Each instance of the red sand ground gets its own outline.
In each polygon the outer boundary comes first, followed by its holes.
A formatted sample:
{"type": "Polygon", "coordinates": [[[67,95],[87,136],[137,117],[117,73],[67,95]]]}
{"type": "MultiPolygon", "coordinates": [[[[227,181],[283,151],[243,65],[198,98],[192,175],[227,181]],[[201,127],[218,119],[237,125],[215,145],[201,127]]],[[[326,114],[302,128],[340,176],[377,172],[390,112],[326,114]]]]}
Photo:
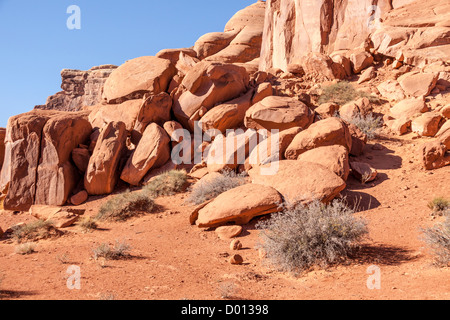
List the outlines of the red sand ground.
{"type": "MultiPolygon", "coordinates": [[[[411,134],[401,138],[374,141],[367,145],[361,160],[368,162],[380,172],[375,182],[363,185],[350,176],[346,193],[349,199],[360,198],[363,211],[357,213],[369,221],[370,237],[361,254],[347,265],[324,270],[313,271],[299,278],[274,271],[264,264],[255,248],[259,236],[254,221],[245,227],[240,239],[244,247],[239,253],[244,257],[244,265],[237,266],[227,263],[227,257],[230,253],[229,242],[218,239],[214,231],[205,231],[189,224],[189,216],[192,206],[183,205],[186,194],[157,199],[162,211],[120,223],[100,223],[100,230],[85,234],[76,226],[68,228],[62,237],[38,242],[35,253],[28,255],[15,254],[16,244],[8,240],[0,240],[0,294],[2,299],[200,299],[221,299],[225,294],[235,299],[277,300],[300,299],[450,299],[450,268],[436,268],[421,237],[421,229],[438,223],[442,218],[432,216],[427,204],[436,196],[450,195],[450,166],[431,172],[423,170],[417,157],[417,147],[424,139],[414,140],[411,134]],[[112,244],[117,240],[124,241],[132,246],[132,259],[100,262],[92,259],[92,250],[104,242],[112,244]],[[66,283],[69,275],[65,272],[71,264],[81,267],[81,290],[68,290],[66,283]],[[381,269],[381,289],[367,289],[368,269],[373,264],[381,269]],[[383,150],[372,150],[374,143],[383,144],[383,150]]],[[[1,228],[33,219],[26,215],[14,215],[8,212],[0,216],[1,228]]],[[[98,207],[105,199],[97,199],[83,205],[87,215],[95,215],[98,207]]]]}

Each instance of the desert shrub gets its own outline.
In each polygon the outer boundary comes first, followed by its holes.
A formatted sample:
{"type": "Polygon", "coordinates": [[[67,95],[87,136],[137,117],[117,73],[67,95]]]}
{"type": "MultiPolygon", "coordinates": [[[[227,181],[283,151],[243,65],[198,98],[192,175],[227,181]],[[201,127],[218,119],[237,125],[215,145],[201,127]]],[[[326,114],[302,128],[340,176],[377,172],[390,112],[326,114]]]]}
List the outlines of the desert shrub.
{"type": "Polygon", "coordinates": [[[60,232],[54,228],[52,221],[37,220],[29,223],[16,226],[12,227],[12,238],[19,242],[23,242],[36,241],[49,238],[53,236],[57,236],[60,232]]]}
{"type": "Polygon", "coordinates": [[[437,197],[428,203],[428,207],[434,212],[439,214],[442,215],[442,214],[446,209],[450,209],[450,200],[443,197],[437,197]]]}
{"type": "Polygon", "coordinates": [[[365,116],[358,114],[354,116],[350,119],[343,119],[352,124],[353,124],[361,130],[367,137],[370,140],[374,139],[376,136],[377,131],[382,127],[383,123],[382,119],[381,117],[377,117],[370,113],[369,115],[365,116]]]}
{"type": "Polygon", "coordinates": [[[85,216],[87,217],[84,217],[77,223],[80,228],[84,231],[82,232],[88,232],[94,230],[98,228],[98,225],[96,221],[97,220],[92,217],[91,217],[85,216]]]}
{"type": "Polygon", "coordinates": [[[237,174],[233,171],[224,171],[221,175],[214,178],[206,182],[202,183],[198,183],[194,185],[188,198],[187,201],[194,204],[200,204],[204,202],[214,198],[223,193],[229,190],[245,184],[245,174],[237,174]]]}
{"type": "Polygon", "coordinates": [[[93,258],[96,260],[100,258],[103,258],[107,260],[117,260],[124,259],[130,257],[129,253],[131,249],[131,246],[124,242],[116,241],[113,247],[108,244],[103,243],[98,247],[93,250],[93,258]]]}
{"type": "Polygon", "coordinates": [[[160,175],[151,180],[150,183],[143,188],[143,193],[150,195],[151,197],[168,196],[181,192],[186,185],[188,177],[186,170],[171,170],[160,175]]]}
{"type": "Polygon", "coordinates": [[[321,104],[331,102],[335,103],[341,106],[349,102],[356,100],[360,98],[366,97],[372,102],[377,102],[377,98],[362,91],[356,90],[348,81],[342,81],[337,83],[326,86],[322,88],[322,93],[319,98],[318,103],[321,104]]]}
{"type": "Polygon", "coordinates": [[[104,220],[123,221],[136,216],[152,211],[154,205],[154,201],[147,195],[140,192],[135,192],[133,193],[128,190],[124,192],[115,196],[110,199],[100,207],[99,211],[96,217],[97,220],[104,220]]]}
{"type": "Polygon", "coordinates": [[[449,266],[450,262],[450,211],[447,209],[445,221],[434,226],[434,227],[423,230],[425,236],[424,240],[430,248],[434,255],[437,265],[444,266],[449,266]]]}
{"type": "Polygon", "coordinates": [[[336,200],[328,205],[316,201],[307,206],[299,205],[290,208],[286,208],[280,213],[274,215],[269,219],[257,224],[257,228],[261,230],[259,246],[265,253],[269,262],[280,270],[300,274],[315,266],[326,267],[343,261],[348,258],[349,254],[356,249],[368,232],[365,220],[354,217],[354,210],[350,208],[341,200],[336,200]]]}
{"type": "Polygon", "coordinates": [[[18,254],[23,255],[27,255],[35,252],[35,244],[33,243],[23,243],[25,244],[21,244],[15,247],[15,253],[18,254]]]}

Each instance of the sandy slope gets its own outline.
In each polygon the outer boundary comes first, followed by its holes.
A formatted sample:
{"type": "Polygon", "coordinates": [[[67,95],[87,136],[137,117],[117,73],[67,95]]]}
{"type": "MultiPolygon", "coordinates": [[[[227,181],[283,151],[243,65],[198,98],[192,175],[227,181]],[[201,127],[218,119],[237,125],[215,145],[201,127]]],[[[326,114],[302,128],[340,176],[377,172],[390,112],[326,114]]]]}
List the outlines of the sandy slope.
{"type": "MultiPolygon", "coordinates": [[[[255,246],[259,238],[254,221],[245,227],[245,231],[240,238],[245,248],[240,252],[244,259],[244,265],[234,266],[226,262],[230,252],[227,241],[219,240],[214,231],[203,231],[187,223],[192,206],[183,205],[186,194],[156,200],[162,211],[121,223],[102,223],[99,230],[84,235],[77,226],[69,228],[61,238],[38,242],[35,254],[23,256],[14,253],[15,244],[7,240],[0,241],[0,273],[3,277],[0,289],[2,299],[220,299],[226,292],[239,299],[450,299],[450,268],[436,268],[421,239],[421,228],[430,226],[441,220],[430,215],[427,203],[436,196],[450,195],[450,166],[429,173],[421,169],[416,150],[422,140],[413,140],[411,134],[401,138],[379,139],[367,145],[361,160],[368,162],[380,172],[376,182],[363,185],[350,176],[346,193],[348,199],[360,199],[362,211],[357,214],[369,220],[370,238],[359,256],[345,266],[341,266],[325,271],[319,269],[299,278],[273,271],[261,261],[255,246]],[[92,250],[105,241],[112,244],[117,240],[123,240],[132,246],[132,258],[128,260],[99,262],[92,259],[92,250]],[[81,267],[81,290],[68,290],[66,270],[71,264],[81,267]],[[366,270],[374,264],[381,269],[381,289],[369,290],[366,284],[369,275],[366,270]],[[383,145],[382,151],[371,148],[375,143],[383,145]]],[[[4,228],[15,223],[31,220],[29,216],[4,213],[0,216],[0,225],[4,228]]],[[[96,199],[84,205],[88,215],[95,215],[97,208],[105,199],[96,199]]]]}

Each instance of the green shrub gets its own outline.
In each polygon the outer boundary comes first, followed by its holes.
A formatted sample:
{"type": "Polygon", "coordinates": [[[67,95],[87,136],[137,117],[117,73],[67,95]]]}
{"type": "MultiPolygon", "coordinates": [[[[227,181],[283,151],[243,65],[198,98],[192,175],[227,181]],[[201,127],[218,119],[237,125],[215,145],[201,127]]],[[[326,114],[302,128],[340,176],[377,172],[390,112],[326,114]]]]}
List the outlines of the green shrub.
{"type": "Polygon", "coordinates": [[[344,261],[352,251],[356,249],[368,232],[365,220],[354,217],[354,210],[349,208],[340,200],[336,200],[328,205],[316,201],[307,206],[298,205],[294,207],[285,209],[281,213],[273,215],[270,219],[258,223],[257,228],[261,230],[259,247],[263,249],[269,262],[278,269],[296,274],[300,274],[315,266],[326,267],[344,261]]]}
{"type": "Polygon", "coordinates": [[[444,222],[436,225],[436,226],[424,230],[425,241],[433,252],[437,265],[444,266],[450,266],[450,210],[446,210],[446,217],[444,222]]]}
{"type": "Polygon", "coordinates": [[[188,178],[187,172],[183,170],[171,170],[156,177],[150,181],[150,183],[143,188],[143,193],[148,195],[152,197],[167,196],[173,195],[177,193],[182,191],[186,185],[188,178]]]}
{"type": "Polygon", "coordinates": [[[135,192],[133,193],[128,190],[124,192],[113,197],[101,206],[98,213],[96,217],[97,220],[104,220],[123,221],[136,216],[140,215],[144,213],[151,212],[154,207],[154,203],[153,199],[146,195],[141,192],[135,192]]]}
{"type": "Polygon", "coordinates": [[[221,175],[214,178],[206,182],[198,183],[194,185],[188,198],[187,201],[194,204],[200,204],[204,202],[214,198],[223,193],[229,190],[245,184],[244,174],[237,174],[233,171],[224,171],[221,175]]]}

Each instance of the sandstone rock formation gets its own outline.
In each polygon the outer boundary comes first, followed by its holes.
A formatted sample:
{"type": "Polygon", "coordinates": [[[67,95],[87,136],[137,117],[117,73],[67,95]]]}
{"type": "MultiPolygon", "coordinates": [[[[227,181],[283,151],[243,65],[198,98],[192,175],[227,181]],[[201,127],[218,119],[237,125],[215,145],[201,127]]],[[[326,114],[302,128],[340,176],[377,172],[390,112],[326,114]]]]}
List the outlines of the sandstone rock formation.
{"type": "Polygon", "coordinates": [[[142,98],[144,94],[148,94],[155,95],[160,93],[166,91],[172,78],[178,72],[170,60],[149,56],[137,58],[128,61],[112,72],[110,76],[105,82],[103,90],[103,98],[108,104],[120,103],[127,100],[142,98]]]}
{"type": "Polygon", "coordinates": [[[220,195],[215,199],[199,210],[196,222],[197,226],[201,228],[215,227],[223,225],[229,222],[234,222],[237,224],[245,224],[255,217],[280,211],[279,205],[282,201],[282,197],[276,190],[269,186],[265,186],[257,184],[247,184],[242,186],[232,189],[220,195]]]}
{"type": "Polygon", "coordinates": [[[99,136],[94,150],[89,162],[87,170],[84,179],[84,186],[87,192],[91,195],[102,195],[111,193],[114,189],[119,175],[118,168],[121,157],[125,149],[125,142],[127,134],[125,124],[122,122],[111,122],[105,126],[99,136]]]}
{"type": "Polygon", "coordinates": [[[102,89],[104,84],[110,75],[117,67],[113,65],[101,65],[103,66],[94,67],[87,71],[65,69],[61,71],[62,83],[61,87],[63,91],[57,93],[49,97],[45,105],[39,105],[34,108],[38,109],[68,111],[80,111],[83,107],[96,105],[102,101],[102,89]]]}
{"type": "Polygon", "coordinates": [[[262,174],[262,170],[265,166],[252,168],[249,172],[250,177],[253,183],[260,184],[273,187],[282,194],[284,200],[291,204],[301,203],[306,204],[315,200],[319,200],[327,203],[332,200],[346,187],[346,183],[334,173],[323,165],[315,163],[293,160],[283,160],[278,162],[278,169],[275,174],[267,175],[262,174]]]}

